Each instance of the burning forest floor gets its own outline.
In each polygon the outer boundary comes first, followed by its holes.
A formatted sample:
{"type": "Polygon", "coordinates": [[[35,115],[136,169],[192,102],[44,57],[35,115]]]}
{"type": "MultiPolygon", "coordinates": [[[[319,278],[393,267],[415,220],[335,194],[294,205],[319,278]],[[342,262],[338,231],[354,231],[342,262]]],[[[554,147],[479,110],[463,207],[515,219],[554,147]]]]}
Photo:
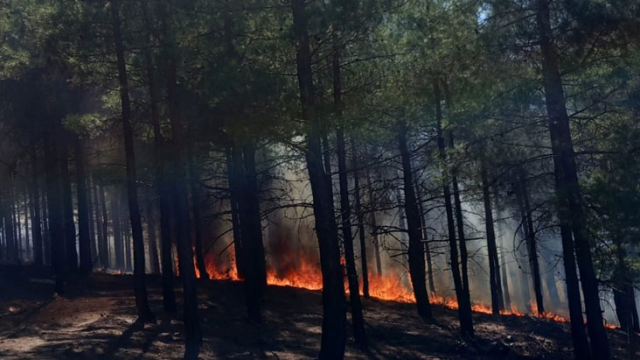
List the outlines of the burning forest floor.
{"type": "MultiPolygon", "coordinates": [[[[65,297],[52,297],[50,281],[42,271],[28,267],[0,267],[0,359],[65,359],[69,358],[88,359],[168,359],[181,358],[183,350],[181,321],[176,317],[162,317],[162,303],[159,277],[149,278],[149,294],[152,309],[158,317],[157,325],[136,326],[131,277],[94,273],[89,278],[70,280],[65,297]]],[[[502,316],[497,319],[488,314],[474,313],[477,335],[475,340],[464,339],[458,334],[456,312],[440,306],[433,307],[438,325],[425,325],[416,314],[414,305],[365,298],[365,316],[370,346],[367,352],[360,351],[349,337],[346,357],[355,359],[418,358],[441,359],[488,359],[497,358],[568,359],[572,357],[569,324],[528,317],[502,316]]],[[[288,287],[269,286],[263,308],[264,324],[257,326],[246,323],[242,283],[229,281],[200,282],[200,305],[204,337],[200,358],[242,359],[261,358],[286,359],[314,358],[319,351],[321,330],[321,292],[288,287]]],[[[629,358],[627,335],[618,330],[610,330],[609,335],[616,358],[629,358]]],[[[177,283],[176,296],[181,299],[177,283]]],[[[639,352],[630,355],[640,357],[639,352]]]]}

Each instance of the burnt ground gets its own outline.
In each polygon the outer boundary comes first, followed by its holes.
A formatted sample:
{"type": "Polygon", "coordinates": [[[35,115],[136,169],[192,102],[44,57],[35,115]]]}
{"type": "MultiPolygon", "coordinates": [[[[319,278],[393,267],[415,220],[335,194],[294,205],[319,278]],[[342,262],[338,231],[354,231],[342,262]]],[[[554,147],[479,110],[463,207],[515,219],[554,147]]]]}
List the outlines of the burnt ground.
{"type": "MultiPolygon", "coordinates": [[[[182,327],[179,317],[163,316],[159,277],[149,278],[149,291],[151,306],[158,318],[158,324],[141,327],[136,324],[131,277],[94,273],[89,278],[69,280],[66,295],[54,297],[51,291],[53,285],[44,270],[27,267],[0,267],[0,358],[5,359],[113,359],[176,359],[182,357],[182,327]]],[[[501,317],[497,319],[485,314],[474,314],[477,334],[474,340],[464,339],[458,334],[456,312],[436,306],[434,313],[439,325],[424,324],[416,314],[413,305],[365,299],[364,304],[370,347],[367,352],[359,351],[349,336],[346,357],[356,359],[410,359],[414,358],[437,359],[520,359],[571,359],[569,325],[526,317],[501,317]]],[[[245,319],[242,284],[228,281],[201,282],[199,292],[204,339],[200,358],[243,359],[261,358],[282,359],[314,358],[319,351],[321,328],[321,293],[302,289],[269,286],[264,305],[264,323],[258,326],[247,323],[245,319]]],[[[640,358],[640,351],[630,356],[627,345],[629,340],[626,334],[618,330],[610,330],[609,335],[616,358],[640,358]]],[[[175,293],[180,301],[181,295],[178,285],[175,293]]],[[[639,342],[637,336],[630,343],[639,342]]]]}

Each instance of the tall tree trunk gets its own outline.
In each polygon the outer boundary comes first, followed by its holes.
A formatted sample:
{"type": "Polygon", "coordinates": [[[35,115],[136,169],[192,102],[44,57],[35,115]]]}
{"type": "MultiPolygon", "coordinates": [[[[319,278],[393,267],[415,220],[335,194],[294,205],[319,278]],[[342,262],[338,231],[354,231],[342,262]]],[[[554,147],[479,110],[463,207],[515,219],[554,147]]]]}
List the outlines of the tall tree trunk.
{"type": "Polygon", "coordinates": [[[30,239],[29,220],[29,204],[28,195],[29,193],[27,187],[24,190],[24,199],[23,203],[24,223],[25,242],[26,252],[26,259],[32,259],[30,239]]]}
{"type": "Polygon", "coordinates": [[[433,270],[432,265],[432,259],[429,241],[427,227],[426,215],[424,209],[420,194],[418,196],[418,208],[420,215],[422,234],[423,250],[425,254],[426,258],[427,270],[427,279],[429,290],[432,294],[436,293],[433,270]]]}
{"type": "Polygon", "coordinates": [[[12,184],[11,176],[9,173],[8,191],[4,193],[2,206],[3,208],[4,222],[5,238],[7,259],[13,263],[17,263],[18,259],[17,256],[17,252],[15,240],[15,234],[14,221],[12,207],[12,198],[11,194],[12,184]]]}
{"type": "Polygon", "coordinates": [[[250,231],[248,236],[253,242],[251,251],[252,255],[251,259],[256,265],[256,271],[257,283],[262,287],[267,285],[266,265],[262,229],[259,190],[257,180],[257,173],[255,156],[256,154],[256,144],[254,140],[249,140],[243,147],[243,156],[245,172],[246,198],[247,203],[248,219],[250,223],[250,231]]]}
{"type": "Polygon", "coordinates": [[[88,171],[87,186],[88,206],[89,220],[88,218],[89,224],[90,252],[91,252],[92,265],[95,266],[98,262],[98,256],[96,230],[96,224],[95,220],[97,211],[97,202],[95,197],[95,193],[94,180],[91,171],[88,171]]]}
{"type": "MultiPolygon", "coordinates": [[[[341,229],[343,236],[349,293],[355,343],[362,348],[366,348],[367,344],[367,340],[362,309],[362,304],[359,292],[359,281],[355,261],[351,217],[351,206],[349,196],[349,190],[347,168],[347,159],[346,144],[343,127],[339,126],[336,131],[337,153],[339,177],[340,204],[341,222],[341,229]]],[[[341,118],[342,96],[340,66],[340,50],[338,46],[334,44],[332,66],[333,64],[333,86],[334,104],[336,108],[337,116],[341,118]]]]}
{"type": "Polygon", "coordinates": [[[190,145],[189,148],[189,179],[191,195],[191,202],[193,217],[193,228],[195,247],[195,257],[198,270],[201,279],[209,280],[209,276],[206,270],[205,262],[204,261],[202,227],[201,218],[203,197],[200,182],[200,172],[190,145]]]}
{"type": "Polygon", "coordinates": [[[369,286],[369,275],[367,255],[366,236],[364,222],[364,216],[361,203],[361,196],[360,177],[359,173],[355,140],[352,135],[351,140],[351,145],[352,151],[351,164],[353,172],[354,182],[354,186],[355,206],[354,210],[356,214],[358,225],[358,230],[360,249],[363,290],[363,295],[366,299],[370,297],[369,286]]]}
{"type": "MultiPolygon", "coordinates": [[[[48,265],[52,264],[52,247],[50,234],[49,221],[47,186],[47,182],[45,181],[43,183],[43,190],[41,198],[41,216],[43,228],[42,231],[43,246],[44,260],[44,264],[48,265]]],[[[46,166],[45,168],[45,178],[46,180],[46,166]]]]}
{"type": "Polygon", "coordinates": [[[537,0],[537,19],[542,57],[542,69],[549,128],[556,173],[556,189],[559,200],[558,215],[562,222],[571,228],[575,241],[575,250],[584,297],[587,320],[587,327],[593,354],[597,359],[610,359],[609,345],[604,326],[599,296],[598,284],[592,260],[590,240],[586,225],[586,215],[583,207],[578,178],[573,144],[563,89],[562,80],[550,23],[550,13],[548,0],[537,0]]]}
{"type": "Polygon", "coordinates": [[[124,270],[124,256],[123,251],[124,247],[123,242],[121,226],[121,216],[120,214],[121,210],[120,201],[119,190],[117,186],[113,186],[113,190],[111,195],[111,215],[112,221],[113,239],[113,243],[115,259],[115,267],[119,270],[124,270]]]}
{"type": "Polygon", "coordinates": [[[489,261],[490,279],[490,285],[492,312],[495,315],[500,315],[500,310],[504,310],[504,305],[502,297],[502,291],[500,275],[500,264],[499,264],[494,226],[491,196],[486,166],[483,161],[481,164],[481,173],[483,196],[485,219],[485,224],[487,243],[489,261]]]}
{"type": "Polygon", "coordinates": [[[11,210],[12,214],[15,239],[14,241],[15,245],[15,250],[16,252],[15,257],[18,264],[22,263],[22,233],[20,215],[20,199],[19,192],[16,191],[14,177],[15,175],[12,171],[11,176],[11,210]]]}
{"type": "Polygon", "coordinates": [[[76,179],[77,184],[76,188],[77,192],[78,214],[79,243],[80,255],[80,273],[86,275],[90,273],[93,267],[91,253],[91,244],[92,240],[90,235],[90,221],[88,193],[85,170],[84,155],[82,140],[76,136],[75,141],[76,179]]]}
{"type": "Polygon", "coordinates": [[[150,269],[151,273],[158,274],[160,270],[160,263],[158,255],[158,249],[156,231],[156,224],[153,204],[150,200],[147,207],[147,214],[146,218],[147,222],[147,230],[149,242],[149,247],[150,269]]]}
{"type": "Polygon", "coordinates": [[[59,152],[57,148],[58,135],[56,120],[52,120],[50,127],[45,135],[44,142],[44,155],[46,183],[48,223],[50,244],[51,246],[51,261],[55,278],[55,292],[59,294],[64,294],[65,258],[65,239],[63,234],[64,226],[60,178],[59,152]]]}
{"type": "MultiPolygon", "coordinates": [[[[101,184],[98,190],[98,194],[100,199],[101,213],[102,215],[100,227],[101,226],[102,237],[103,241],[100,248],[101,258],[103,263],[102,264],[105,269],[109,268],[111,264],[110,259],[109,239],[108,226],[108,218],[107,205],[105,195],[105,190],[103,185],[101,184]]],[[[113,212],[112,215],[113,218],[113,212]]]]}
{"type": "Polygon", "coordinates": [[[242,241],[241,220],[239,200],[240,195],[239,180],[237,178],[237,171],[234,164],[233,155],[232,144],[227,150],[226,163],[227,161],[227,173],[228,177],[230,200],[229,198],[232,218],[232,229],[234,242],[235,258],[235,263],[237,274],[240,279],[244,279],[244,251],[242,241]]]}
{"type": "Polygon", "coordinates": [[[104,257],[103,250],[103,242],[106,240],[103,238],[102,225],[102,214],[101,203],[100,198],[98,194],[99,190],[99,185],[97,180],[94,175],[89,175],[92,179],[91,184],[91,194],[93,201],[95,211],[95,215],[94,219],[95,223],[94,226],[97,239],[97,250],[96,248],[97,256],[94,260],[102,266],[102,267],[106,267],[104,260],[103,262],[104,257]]]}
{"type": "Polygon", "coordinates": [[[134,288],[138,318],[138,321],[145,323],[155,323],[155,318],[148,305],[147,290],[145,280],[145,253],[139,204],[137,196],[137,180],[134,147],[133,130],[130,119],[131,115],[128,80],[127,76],[123,41],[121,32],[120,15],[120,9],[118,0],[111,0],[111,10],[113,30],[117,59],[119,87],[122,112],[121,112],[125,150],[127,194],[131,228],[134,250],[134,288]]]}
{"type": "Polygon", "coordinates": [[[78,255],[76,247],[76,231],[74,219],[73,204],[71,185],[68,163],[68,146],[66,140],[69,136],[66,133],[62,136],[66,139],[62,141],[59,148],[60,152],[59,162],[62,191],[62,196],[65,244],[66,260],[66,267],[67,271],[74,273],[78,271],[78,255]]]}
{"type": "Polygon", "coordinates": [[[517,185],[518,191],[516,192],[521,213],[526,241],[529,263],[533,284],[534,291],[536,302],[536,308],[538,315],[544,314],[544,307],[539,264],[537,250],[537,244],[530,206],[528,191],[525,180],[522,179],[523,175],[520,176],[518,187],[517,185]]]}
{"type": "Polygon", "coordinates": [[[420,226],[421,228],[420,216],[414,189],[413,178],[413,171],[411,163],[411,155],[408,148],[407,141],[407,132],[406,125],[402,124],[398,134],[398,138],[403,170],[403,182],[405,203],[404,205],[406,216],[409,239],[409,246],[408,253],[410,274],[419,314],[424,321],[431,322],[433,321],[428,292],[426,290],[425,267],[425,263],[420,226]]]}
{"type": "MultiPolygon", "coordinates": [[[[163,310],[167,313],[173,313],[177,312],[174,289],[174,262],[172,254],[172,242],[170,218],[171,199],[170,198],[170,187],[166,178],[165,157],[163,151],[163,141],[158,106],[158,91],[155,74],[155,67],[152,54],[149,49],[145,53],[145,64],[147,72],[147,79],[150,104],[152,125],[154,137],[154,159],[155,185],[158,192],[159,201],[160,223],[161,256],[162,276],[163,310]]],[[[147,34],[147,39],[149,43],[153,43],[152,31],[149,23],[147,1],[141,1],[144,22],[147,34]]]]}
{"type": "MultiPolygon", "coordinates": [[[[462,281],[464,301],[470,308],[471,304],[468,274],[468,252],[466,244],[466,238],[464,230],[464,217],[462,211],[459,186],[457,178],[457,165],[454,164],[451,173],[451,179],[453,192],[455,217],[458,234],[458,238],[460,249],[460,257],[462,281]]],[[[449,131],[449,146],[453,151],[455,148],[453,132],[449,131]]],[[[447,94],[447,99],[446,103],[450,109],[450,102],[447,94]]]]}
{"type": "Polygon", "coordinates": [[[179,259],[180,274],[183,285],[184,307],[185,341],[186,348],[184,355],[185,359],[197,358],[202,339],[202,335],[198,310],[198,301],[197,288],[193,258],[193,249],[191,245],[187,191],[187,168],[188,160],[186,151],[184,131],[178,103],[176,55],[174,40],[169,34],[169,26],[167,18],[167,10],[163,4],[161,8],[162,14],[163,34],[167,49],[166,77],[167,83],[167,97],[171,130],[173,137],[173,145],[172,149],[174,156],[171,164],[174,169],[172,178],[175,191],[175,223],[178,236],[176,240],[179,259]]]}
{"type": "Polygon", "coordinates": [[[340,260],[340,251],[333,202],[333,191],[323,164],[321,140],[323,130],[318,117],[314,114],[315,96],[311,63],[311,57],[304,0],[292,0],[293,30],[296,48],[297,72],[303,119],[307,120],[307,139],[306,160],[312,192],[316,232],[318,238],[323,279],[323,315],[321,348],[319,355],[319,359],[343,359],[346,341],[346,316],[345,297],[340,260]]]}
{"type": "Polygon", "coordinates": [[[32,212],[32,220],[31,225],[34,253],[34,263],[37,265],[44,265],[43,246],[40,211],[40,201],[39,180],[37,156],[37,144],[34,142],[31,147],[30,152],[30,156],[32,169],[32,178],[30,182],[30,200],[32,212]]]}
{"type": "Polygon", "coordinates": [[[375,196],[372,185],[371,181],[371,177],[369,172],[367,172],[367,185],[369,198],[370,208],[371,206],[370,215],[371,233],[373,237],[374,251],[376,263],[377,276],[380,277],[382,276],[382,265],[380,247],[376,217],[375,204],[375,196]]]}
{"type": "Polygon", "coordinates": [[[456,240],[456,234],[449,182],[445,144],[442,127],[441,95],[438,80],[434,78],[434,92],[436,107],[436,113],[437,129],[438,133],[437,140],[442,171],[443,183],[443,191],[445,203],[445,208],[449,241],[451,269],[457,301],[459,305],[458,314],[462,333],[468,336],[473,336],[474,331],[472,315],[470,302],[467,301],[462,281],[458,256],[458,246],[456,240]]]}

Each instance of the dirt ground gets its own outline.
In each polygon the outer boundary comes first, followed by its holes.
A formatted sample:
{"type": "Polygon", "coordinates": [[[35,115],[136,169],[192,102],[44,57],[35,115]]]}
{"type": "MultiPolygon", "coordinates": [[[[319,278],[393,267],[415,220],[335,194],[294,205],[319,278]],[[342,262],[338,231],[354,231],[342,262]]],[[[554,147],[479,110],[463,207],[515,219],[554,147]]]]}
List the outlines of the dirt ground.
{"type": "MultiPolygon", "coordinates": [[[[136,324],[131,277],[94,273],[89,278],[69,280],[65,297],[53,297],[51,290],[53,286],[45,271],[28,267],[0,267],[0,359],[181,359],[183,351],[182,325],[179,317],[167,317],[162,314],[162,303],[159,277],[149,278],[150,306],[158,318],[158,324],[141,327],[136,324]]],[[[413,305],[364,299],[365,317],[370,346],[367,351],[358,350],[349,336],[346,357],[354,359],[521,359],[571,359],[569,325],[531,318],[504,317],[496,318],[482,314],[474,314],[477,335],[473,340],[461,338],[457,330],[456,312],[443,308],[433,308],[438,325],[425,325],[417,316],[413,305]]],[[[204,340],[200,355],[201,359],[251,359],[255,358],[286,359],[315,358],[319,350],[321,330],[321,296],[319,292],[293,288],[269,286],[264,305],[264,324],[252,325],[246,322],[242,288],[242,284],[228,281],[200,282],[199,293],[204,340]]],[[[630,357],[628,350],[629,337],[621,331],[611,330],[609,335],[616,358],[640,358],[640,352],[630,357]]],[[[182,299],[178,283],[176,297],[182,299]]],[[[635,336],[631,343],[638,343],[639,338],[635,336]]]]}

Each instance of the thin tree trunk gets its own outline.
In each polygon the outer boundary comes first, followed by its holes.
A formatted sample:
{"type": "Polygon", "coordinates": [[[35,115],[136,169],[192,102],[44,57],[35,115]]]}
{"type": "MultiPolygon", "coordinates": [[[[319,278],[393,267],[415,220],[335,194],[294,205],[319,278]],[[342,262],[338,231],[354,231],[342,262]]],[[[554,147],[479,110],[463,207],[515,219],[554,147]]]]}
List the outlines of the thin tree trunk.
{"type": "Polygon", "coordinates": [[[173,145],[172,149],[174,157],[171,164],[174,169],[172,178],[175,192],[175,223],[178,236],[176,240],[179,258],[180,274],[183,285],[184,308],[185,340],[186,344],[185,359],[197,358],[202,339],[202,335],[198,310],[198,302],[197,287],[193,257],[193,249],[191,245],[187,191],[187,168],[188,160],[186,151],[183,125],[178,106],[176,55],[174,39],[170,38],[166,10],[164,4],[161,8],[164,40],[168,47],[167,52],[168,57],[166,65],[167,97],[171,130],[173,137],[173,145]]]}
{"type": "MultiPolygon", "coordinates": [[[[171,199],[170,198],[170,187],[166,178],[165,165],[165,157],[163,151],[163,139],[161,129],[158,107],[158,91],[155,79],[155,68],[152,53],[148,49],[145,53],[145,63],[147,74],[148,90],[150,99],[151,116],[154,139],[154,160],[155,184],[159,198],[161,253],[162,278],[163,310],[167,313],[177,313],[177,308],[174,290],[174,262],[172,254],[172,242],[170,218],[171,199]]],[[[147,1],[141,1],[144,23],[147,30],[147,38],[149,43],[153,43],[152,31],[149,22],[147,5],[147,1]]]]}
{"type": "Polygon", "coordinates": [[[467,300],[463,286],[460,270],[458,255],[458,246],[456,240],[456,234],[455,227],[449,182],[445,144],[442,127],[442,117],[440,88],[437,79],[434,79],[434,91],[436,106],[436,112],[437,128],[438,134],[437,139],[442,170],[443,180],[443,190],[449,240],[451,268],[454,285],[457,301],[459,305],[458,314],[462,333],[468,336],[473,336],[474,330],[470,303],[467,300]]]}
{"type": "Polygon", "coordinates": [[[60,145],[60,156],[59,160],[63,202],[63,210],[65,245],[67,271],[74,273],[78,271],[78,255],[76,247],[76,231],[74,218],[72,192],[68,164],[68,146],[65,140],[69,136],[65,132],[64,137],[65,138],[60,145]]]}
{"type": "Polygon", "coordinates": [[[158,255],[158,249],[156,231],[156,223],[155,219],[154,208],[152,202],[150,201],[147,207],[147,214],[146,218],[147,222],[147,230],[149,242],[149,247],[150,269],[151,273],[158,274],[160,270],[160,263],[158,255]]]}
{"type": "Polygon", "coordinates": [[[90,212],[87,186],[85,170],[84,155],[82,140],[78,137],[75,140],[76,180],[77,184],[76,188],[77,192],[78,214],[79,243],[80,253],[80,273],[86,275],[90,273],[93,267],[91,252],[91,243],[92,241],[90,231],[90,212]]]}
{"type": "Polygon", "coordinates": [[[141,219],[137,194],[136,174],[133,131],[130,119],[131,115],[128,80],[127,76],[123,41],[121,32],[119,0],[111,0],[111,12],[113,24],[113,29],[117,60],[119,88],[122,111],[121,116],[125,148],[126,178],[128,204],[134,249],[134,288],[138,317],[138,321],[145,323],[155,323],[155,318],[148,305],[147,290],[145,280],[145,253],[141,219]]]}
{"type": "Polygon", "coordinates": [[[112,220],[113,242],[114,251],[115,259],[115,268],[122,271],[124,268],[123,243],[121,225],[121,218],[120,213],[121,211],[119,191],[116,186],[113,186],[113,190],[111,195],[111,216],[112,220]]]}
{"type": "Polygon", "coordinates": [[[502,291],[500,275],[500,265],[498,259],[496,240],[493,217],[492,204],[486,166],[485,167],[484,161],[481,165],[481,173],[485,219],[485,224],[489,262],[490,278],[490,285],[492,312],[495,315],[500,315],[500,310],[504,310],[504,305],[502,297],[502,291]]]}
{"type": "MultiPolygon", "coordinates": [[[[45,180],[41,199],[41,207],[42,231],[43,248],[44,258],[44,264],[48,265],[52,264],[52,247],[50,234],[49,227],[49,218],[48,205],[47,184],[45,180]]],[[[46,166],[45,168],[45,179],[46,177],[46,166]]]]}
{"type": "Polygon", "coordinates": [[[227,169],[230,198],[230,204],[232,220],[232,229],[234,242],[235,258],[235,263],[237,274],[240,279],[244,279],[244,252],[242,240],[241,221],[239,198],[241,196],[239,186],[239,181],[237,178],[233,157],[233,151],[231,146],[227,150],[227,169]]]}
{"type": "Polygon", "coordinates": [[[311,64],[311,57],[304,0],[292,0],[293,30],[296,48],[297,72],[303,119],[308,120],[306,159],[312,193],[316,232],[318,238],[323,279],[323,315],[321,349],[319,355],[319,359],[343,359],[346,341],[346,312],[344,286],[340,261],[340,251],[333,202],[333,191],[326,172],[323,162],[321,139],[322,135],[322,126],[314,112],[315,97],[311,64]]]}
{"type": "Polygon", "coordinates": [[[104,187],[101,183],[98,190],[98,194],[100,199],[101,212],[102,216],[100,225],[102,234],[102,240],[100,250],[103,268],[105,269],[109,268],[111,264],[110,259],[109,241],[108,224],[108,213],[104,187]]]}
{"type": "Polygon", "coordinates": [[[411,164],[411,155],[408,148],[407,141],[407,132],[406,125],[402,124],[398,134],[399,147],[402,161],[403,173],[403,182],[405,203],[404,205],[407,223],[407,227],[409,238],[409,245],[408,254],[410,274],[419,314],[422,319],[427,322],[433,321],[428,292],[426,290],[425,267],[425,263],[421,232],[420,231],[421,224],[419,211],[413,183],[413,170],[411,164]]]}
{"type": "MultiPolygon", "coordinates": [[[[351,206],[349,196],[346,143],[343,129],[340,125],[336,131],[337,152],[339,179],[341,226],[345,255],[350,302],[353,326],[353,331],[356,344],[362,348],[367,348],[367,340],[362,309],[362,304],[359,291],[359,281],[355,261],[351,217],[351,206]]],[[[337,45],[334,45],[333,58],[333,86],[334,104],[336,108],[337,116],[341,117],[342,96],[340,66],[340,50],[337,45]]]]}
{"type": "Polygon", "coordinates": [[[45,136],[44,152],[47,200],[48,226],[51,249],[51,261],[55,278],[55,292],[59,294],[64,294],[65,241],[63,233],[64,229],[64,220],[62,212],[62,202],[60,178],[59,152],[57,148],[57,128],[56,120],[52,120],[50,127],[45,136]]]}
{"type": "MultiPolygon", "coordinates": [[[[564,94],[561,75],[558,64],[557,55],[552,33],[550,21],[550,13],[548,0],[537,0],[537,20],[542,56],[542,69],[549,128],[554,158],[556,178],[556,189],[559,200],[558,215],[562,223],[571,228],[575,241],[575,250],[584,297],[587,320],[587,325],[592,351],[595,358],[606,360],[610,358],[609,344],[604,327],[597,280],[592,259],[590,241],[586,226],[586,217],[582,202],[571,133],[564,94]]],[[[581,344],[574,343],[574,348],[578,351],[577,346],[581,344]]]]}
{"type": "Polygon", "coordinates": [[[88,173],[87,184],[88,207],[89,219],[89,229],[90,247],[92,263],[95,268],[98,262],[98,256],[96,230],[96,221],[95,223],[97,208],[97,202],[95,196],[95,192],[94,181],[90,169],[88,173]]]}
{"type": "Polygon", "coordinates": [[[37,144],[33,142],[30,152],[32,171],[32,178],[30,184],[30,200],[32,211],[32,220],[31,224],[34,253],[34,263],[37,265],[44,265],[43,246],[40,211],[41,212],[40,203],[39,177],[37,163],[37,144]]]}
{"type": "Polygon", "coordinates": [[[26,258],[28,259],[32,259],[31,246],[30,242],[29,217],[29,204],[28,195],[29,193],[27,188],[25,188],[24,191],[23,214],[24,212],[24,226],[25,238],[26,258]]]}
{"type": "Polygon", "coordinates": [[[251,253],[253,254],[251,259],[256,265],[256,276],[259,286],[264,287],[267,285],[266,265],[262,229],[259,190],[257,180],[257,173],[255,157],[256,151],[256,145],[254,140],[249,140],[243,147],[243,156],[245,172],[246,198],[247,203],[248,219],[251,228],[248,237],[253,240],[252,249],[251,253]]]}
{"type": "Polygon", "coordinates": [[[525,228],[526,240],[530,267],[533,283],[534,291],[536,302],[536,307],[538,315],[545,314],[540,274],[540,270],[537,251],[537,244],[530,206],[528,191],[525,180],[521,178],[518,188],[519,189],[521,210],[523,214],[523,225],[525,228]]]}
{"type": "Polygon", "coordinates": [[[201,223],[202,203],[203,201],[201,191],[200,178],[200,174],[198,166],[195,162],[194,155],[192,150],[189,145],[189,179],[191,194],[191,204],[193,216],[194,239],[195,245],[195,257],[198,270],[201,279],[209,280],[209,276],[207,272],[204,260],[203,247],[202,225],[201,223]]]}
{"type": "Polygon", "coordinates": [[[358,225],[358,232],[360,245],[361,267],[362,271],[363,295],[366,299],[370,297],[369,286],[369,276],[366,241],[366,236],[364,222],[364,215],[362,211],[361,198],[360,177],[359,173],[355,140],[352,135],[351,140],[351,145],[352,151],[351,164],[353,172],[354,181],[355,209],[358,225]]]}
{"type": "Polygon", "coordinates": [[[373,237],[374,251],[376,263],[377,276],[380,277],[382,276],[382,267],[380,247],[376,217],[374,193],[371,181],[370,173],[367,171],[367,185],[369,197],[370,207],[371,205],[370,215],[371,233],[373,237]]]}

